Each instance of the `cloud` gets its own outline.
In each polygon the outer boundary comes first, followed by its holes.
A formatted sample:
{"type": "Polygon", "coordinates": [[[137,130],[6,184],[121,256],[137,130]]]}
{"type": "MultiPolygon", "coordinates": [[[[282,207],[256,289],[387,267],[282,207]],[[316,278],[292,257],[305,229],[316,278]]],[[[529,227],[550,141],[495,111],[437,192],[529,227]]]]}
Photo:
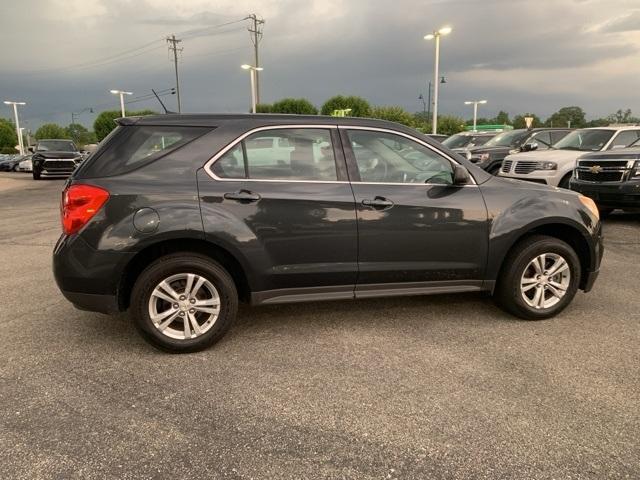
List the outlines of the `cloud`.
{"type": "MultiPolygon", "coordinates": [[[[532,111],[544,116],[567,104],[579,104],[591,115],[605,115],[622,107],[640,111],[634,80],[640,76],[640,65],[637,61],[640,37],[628,28],[640,26],[638,11],[630,9],[638,0],[548,0],[532,1],[502,0],[304,0],[191,0],[187,2],[164,0],[25,0],[0,3],[0,40],[6,45],[18,44],[20,48],[5,48],[0,86],[2,94],[29,101],[23,112],[33,127],[45,121],[69,122],[70,112],[93,106],[99,109],[118,106],[108,89],[122,88],[142,95],[174,85],[173,68],[164,38],[173,33],[184,39],[180,67],[182,101],[185,111],[248,111],[250,78],[239,66],[254,59],[246,22],[215,28],[255,12],[266,19],[260,53],[265,70],[261,76],[263,100],[273,101],[286,96],[308,97],[318,105],[335,93],[360,94],[376,104],[399,105],[412,111],[423,109],[417,95],[425,93],[433,65],[433,43],[422,40],[425,33],[449,23],[454,31],[441,42],[441,72],[449,80],[441,89],[441,112],[469,115],[463,101],[479,95],[491,101],[483,110],[488,115],[501,109],[513,112],[532,111]],[[600,25],[601,33],[594,35],[593,25],[600,25]]],[[[132,106],[159,108],[153,99],[132,106]]],[[[94,117],[86,114],[80,119],[89,126],[94,117]]]]}
{"type": "Polygon", "coordinates": [[[613,18],[597,26],[597,30],[604,33],[612,33],[631,32],[640,31],[640,9],[632,12],[613,18]]]}

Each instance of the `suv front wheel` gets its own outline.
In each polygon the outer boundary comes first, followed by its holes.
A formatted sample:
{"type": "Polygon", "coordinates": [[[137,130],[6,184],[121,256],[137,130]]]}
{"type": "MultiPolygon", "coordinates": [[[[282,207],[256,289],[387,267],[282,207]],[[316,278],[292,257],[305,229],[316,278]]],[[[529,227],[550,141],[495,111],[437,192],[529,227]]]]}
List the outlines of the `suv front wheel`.
{"type": "Polygon", "coordinates": [[[549,318],[559,313],[571,302],[577,291],[581,274],[580,262],[574,250],[565,242],[554,237],[535,235],[525,239],[515,246],[505,260],[505,265],[496,287],[495,297],[499,305],[510,313],[527,320],[537,320],[549,318]]]}
{"type": "Polygon", "coordinates": [[[237,291],[233,280],[226,270],[206,256],[188,253],[178,253],[162,257],[151,264],[140,274],[133,288],[131,300],[131,307],[135,325],[145,339],[161,350],[176,353],[185,353],[198,351],[208,347],[216,342],[227,332],[236,316],[238,301],[237,291]]]}

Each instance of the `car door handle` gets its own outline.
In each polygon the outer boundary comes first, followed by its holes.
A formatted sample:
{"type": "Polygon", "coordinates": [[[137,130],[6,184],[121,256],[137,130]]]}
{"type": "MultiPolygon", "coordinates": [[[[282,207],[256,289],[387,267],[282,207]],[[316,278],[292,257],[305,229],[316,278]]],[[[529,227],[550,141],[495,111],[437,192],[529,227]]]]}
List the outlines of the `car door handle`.
{"type": "Polygon", "coordinates": [[[394,204],[393,202],[383,197],[377,196],[373,199],[365,199],[361,201],[362,205],[372,207],[376,209],[386,209],[391,208],[394,204]]]}
{"type": "Polygon", "coordinates": [[[225,193],[223,196],[225,199],[238,201],[244,203],[250,203],[257,202],[261,197],[257,194],[247,190],[241,190],[237,192],[225,193]]]}

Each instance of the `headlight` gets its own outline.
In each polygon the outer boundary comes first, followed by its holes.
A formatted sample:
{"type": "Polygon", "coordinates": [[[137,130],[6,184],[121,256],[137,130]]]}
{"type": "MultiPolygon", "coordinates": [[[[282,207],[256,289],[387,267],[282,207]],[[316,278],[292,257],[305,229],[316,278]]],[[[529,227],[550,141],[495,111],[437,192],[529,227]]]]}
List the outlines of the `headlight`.
{"type": "Polygon", "coordinates": [[[557,170],[557,164],[554,162],[539,162],[538,165],[537,170],[557,170]]]}
{"type": "Polygon", "coordinates": [[[640,161],[636,161],[635,165],[635,169],[633,173],[633,177],[640,177],[640,161]]]}
{"type": "Polygon", "coordinates": [[[597,206],[594,201],[590,198],[582,195],[579,195],[579,199],[582,204],[598,219],[600,218],[599,211],[597,206]]]}
{"type": "Polygon", "coordinates": [[[519,149],[512,149],[507,153],[512,154],[516,154],[521,152],[521,150],[519,149]]]}

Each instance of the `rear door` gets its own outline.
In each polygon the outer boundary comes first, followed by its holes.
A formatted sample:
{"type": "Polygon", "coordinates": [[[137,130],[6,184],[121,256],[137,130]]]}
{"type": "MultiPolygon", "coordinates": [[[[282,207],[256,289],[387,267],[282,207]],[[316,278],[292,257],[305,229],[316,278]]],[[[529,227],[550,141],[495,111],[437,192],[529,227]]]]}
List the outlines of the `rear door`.
{"type": "Polygon", "coordinates": [[[357,273],[357,230],[354,198],[347,177],[343,153],[339,147],[338,129],[334,126],[291,126],[263,127],[246,134],[216,155],[198,175],[203,222],[206,236],[215,241],[226,243],[245,257],[247,270],[251,272],[253,289],[260,291],[280,291],[259,295],[256,301],[278,296],[313,295],[338,291],[337,298],[352,297],[357,273]]]}
{"type": "Polygon", "coordinates": [[[488,245],[486,208],[478,185],[452,186],[454,163],[434,148],[407,135],[389,130],[358,127],[340,127],[357,208],[359,239],[358,247],[359,271],[356,295],[378,294],[380,289],[418,288],[467,286],[474,288],[481,286],[488,245]]]}

